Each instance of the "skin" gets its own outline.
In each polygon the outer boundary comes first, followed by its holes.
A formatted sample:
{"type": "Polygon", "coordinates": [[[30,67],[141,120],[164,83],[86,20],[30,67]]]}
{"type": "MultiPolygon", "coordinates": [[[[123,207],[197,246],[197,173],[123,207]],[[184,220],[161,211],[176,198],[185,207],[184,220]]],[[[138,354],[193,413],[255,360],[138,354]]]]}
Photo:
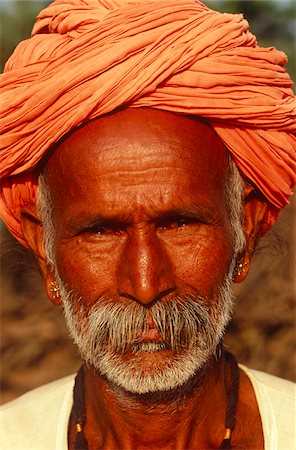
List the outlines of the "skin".
{"type": "MultiPolygon", "coordinates": [[[[198,120],[166,112],[147,109],[127,109],[91,122],[75,131],[60,143],[47,162],[46,174],[53,200],[56,232],[55,245],[58,271],[64,282],[82,297],[86,310],[99,301],[102,295],[117,295],[148,306],[154,302],[163,301],[177,293],[201,293],[208,302],[216,302],[219,287],[229,270],[233,255],[233,240],[225,203],[224,188],[227,163],[227,150],[212,129],[198,120]]],[[[221,359],[210,364],[199,383],[190,385],[190,394],[178,402],[159,402],[151,408],[151,400],[142,401],[113,386],[90,366],[86,370],[86,389],[87,421],[85,431],[90,448],[119,449],[198,449],[218,448],[224,436],[226,402],[224,384],[224,363],[221,359]]],[[[264,448],[260,418],[253,390],[247,377],[242,373],[238,409],[237,425],[233,437],[235,448],[264,448]]],[[[50,283],[54,278],[45,258],[42,245],[42,230],[35,209],[26,206],[22,216],[22,228],[29,246],[38,260],[48,294],[53,302],[50,283]]],[[[251,257],[266,205],[254,197],[252,188],[247,188],[245,199],[245,220],[244,227],[247,238],[246,250],[244,254],[245,272],[235,276],[234,282],[242,282],[247,275],[251,257]]],[[[147,371],[151,361],[161,357],[161,352],[142,354],[147,371]]],[[[151,322],[147,340],[157,341],[160,337],[151,322]]]]}

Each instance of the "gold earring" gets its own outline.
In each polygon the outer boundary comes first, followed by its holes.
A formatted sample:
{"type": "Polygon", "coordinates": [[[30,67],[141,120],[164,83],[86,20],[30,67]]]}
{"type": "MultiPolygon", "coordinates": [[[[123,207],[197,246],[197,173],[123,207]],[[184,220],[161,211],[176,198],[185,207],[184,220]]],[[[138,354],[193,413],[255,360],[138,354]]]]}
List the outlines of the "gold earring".
{"type": "Polygon", "coordinates": [[[60,298],[60,289],[56,281],[52,281],[51,284],[52,288],[51,286],[50,291],[51,291],[53,295],[52,294],[52,299],[56,299],[60,298]]]}
{"type": "Polygon", "coordinates": [[[239,276],[243,273],[243,275],[246,271],[246,263],[244,259],[244,257],[240,259],[237,263],[235,269],[236,274],[239,276]]]}

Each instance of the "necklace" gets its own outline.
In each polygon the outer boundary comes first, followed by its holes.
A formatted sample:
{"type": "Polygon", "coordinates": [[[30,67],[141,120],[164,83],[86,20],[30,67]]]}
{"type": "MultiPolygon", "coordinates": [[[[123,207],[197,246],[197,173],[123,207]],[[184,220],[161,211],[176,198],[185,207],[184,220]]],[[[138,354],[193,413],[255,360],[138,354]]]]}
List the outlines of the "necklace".
{"type": "MultiPolygon", "coordinates": [[[[229,352],[225,352],[224,355],[226,362],[229,366],[230,370],[230,379],[228,383],[227,382],[226,372],[224,378],[225,384],[225,388],[227,400],[226,409],[226,415],[225,426],[226,430],[224,438],[220,446],[220,449],[231,449],[231,439],[232,433],[235,427],[238,400],[239,390],[239,385],[240,377],[238,364],[236,358],[229,352]]],[[[225,373],[226,371],[226,364],[225,366],[225,373]]]]}
{"type": "MultiPolygon", "coordinates": [[[[230,352],[225,352],[224,357],[226,362],[225,367],[225,372],[224,376],[226,396],[227,398],[226,412],[225,429],[226,427],[225,435],[219,449],[231,449],[231,439],[232,433],[235,427],[239,388],[239,368],[235,358],[230,352]],[[226,371],[227,365],[230,370],[230,378],[227,383],[226,371]]],[[[75,378],[75,383],[73,393],[73,404],[69,424],[69,430],[68,443],[72,423],[74,423],[75,429],[75,437],[74,450],[89,450],[87,440],[84,434],[84,428],[86,421],[85,394],[84,373],[84,368],[82,364],[75,378]]]]}

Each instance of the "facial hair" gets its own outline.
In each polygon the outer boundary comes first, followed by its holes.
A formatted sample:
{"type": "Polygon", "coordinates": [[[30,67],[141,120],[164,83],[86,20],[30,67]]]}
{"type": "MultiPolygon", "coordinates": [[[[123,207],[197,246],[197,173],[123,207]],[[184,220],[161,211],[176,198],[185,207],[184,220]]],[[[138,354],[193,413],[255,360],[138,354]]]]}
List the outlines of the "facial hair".
{"type": "Polygon", "coordinates": [[[58,276],[64,313],[69,331],[83,359],[92,366],[109,381],[129,392],[136,394],[152,393],[174,389],[182,385],[202,369],[211,356],[215,353],[231,315],[233,302],[231,286],[232,272],[227,275],[223,284],[220,288],[218,298],[214,300],[207,300],[200,295],[193,296],[184,294],[159,301],[148,307],[134,301],[120,297],[110,298],[102,297],[86,312],[82,299],[68,289],[58,276]],[[148,315],[161,338],[155,341],[143,341],[142,336],[148,329],[148,315]]]}

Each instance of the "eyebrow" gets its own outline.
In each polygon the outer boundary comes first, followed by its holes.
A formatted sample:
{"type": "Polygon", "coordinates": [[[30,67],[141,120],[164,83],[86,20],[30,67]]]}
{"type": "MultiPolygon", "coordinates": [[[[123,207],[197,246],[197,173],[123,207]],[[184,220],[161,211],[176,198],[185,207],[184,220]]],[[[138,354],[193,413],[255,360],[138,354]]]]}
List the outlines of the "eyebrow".
{"type": "MultiPolygon", "coordinates": [[[[212,224],[218,223],[218,211],[209,204],[192,204],[192,205],[173,208],[166,211],[158,211],[152,208],[153,213],[148,220],[150,222],[160,223],[169,220],[184,218],[195,219],[212,224]]],[[[88,228],[103,226],[107,227],[110,226],[119,228],[129,226],[132,222],[131,217],[131,213],[121,213],[123,214],[105,216],[98,214],[88,218],[75,217],[71,218],[65,223],[65,227],[68,233],[74,234],[88,228]]]]}
{"type": "Polygon", "coordinates": [[[168,211],[161,212],[157,215],[156,220],[159,221],[168,219],[183,218],[196,219],[203,220],[207,222],[214,223],[218,220],[218,211],[210,205],[194,204],[192,205],[178,208],[174,208],[168,211]]]}
{"type": "Polygon", "coordinates": [[[73,234],[73,235],[86,229],[89,229],[94,227],[105,226],[124,226],[127,224],[127,221],[116,218],[108,217],[108,218],[98,214],[94,215],[96,216],[82,218],[80,217],[75,217],[71,218],[66,222],[64,226],[68,233],[73,234]]]}

